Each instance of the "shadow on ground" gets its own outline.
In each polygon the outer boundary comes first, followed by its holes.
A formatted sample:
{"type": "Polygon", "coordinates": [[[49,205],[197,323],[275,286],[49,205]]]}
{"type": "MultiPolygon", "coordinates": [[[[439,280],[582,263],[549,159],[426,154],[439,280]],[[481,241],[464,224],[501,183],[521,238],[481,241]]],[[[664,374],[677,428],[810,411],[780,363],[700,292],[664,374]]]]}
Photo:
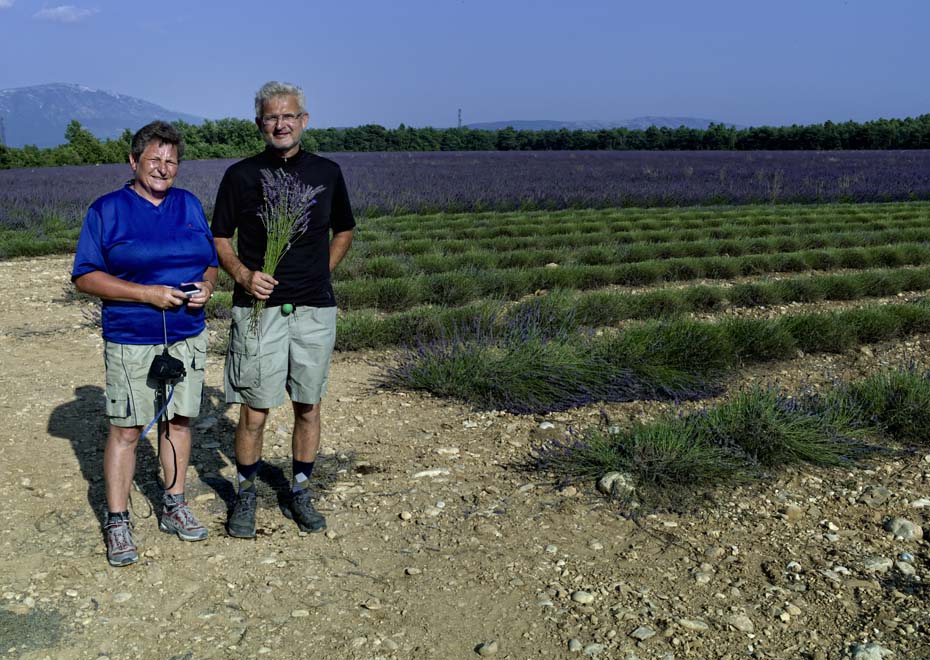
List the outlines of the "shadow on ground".
{"type": "MultiPolygon", "coordinates": [[[[105,394],[103,388],[95,385],[83,385],[75,388],[73,399],[55,408],[48,421],[47,430],[51,436],[68,440],[79,464],[82,477],[87,485],[87,501],[102,526],[105,519],[106,503],[103,476],[103,453],[108,427],[105,415],[105,394]]],[[[205,486],[212,490],[227,509],[233,505],[236,495],[235,483],[220,475],[220,470],[235,463],[233,446],[235,426],[226,416],[228,406],[220,389],[205,386],[200,416],[191,422],[193,443],[191,461],[199,476],[199,483],[187,483],[188,496],[195,495],[205,486]]],[[[163,486],[160,476],[160,466],[154,448],[155,428],[138,444],[133,510],[136,517],[145,517],[159,511],[163,486]]],[[[290,491],[290,459],[272,459],[263,461],[258,473],[258,491],[260,500],[284,509],[290,491]]],[[[354,456],[343,454],[336,456],[319,456],[314,473],[314,487],[319,492],[325,492],[340,475],[352,471],[355,461],[354,456]]]]}
{"type": "Polygon", "coordinates": [[[53,648],[62,637],[62,616],[56,611],[44,611],[35,609],[22,614],[0,609],[0,655],[5,658],[16,658],[32,650],[53,648]]]}

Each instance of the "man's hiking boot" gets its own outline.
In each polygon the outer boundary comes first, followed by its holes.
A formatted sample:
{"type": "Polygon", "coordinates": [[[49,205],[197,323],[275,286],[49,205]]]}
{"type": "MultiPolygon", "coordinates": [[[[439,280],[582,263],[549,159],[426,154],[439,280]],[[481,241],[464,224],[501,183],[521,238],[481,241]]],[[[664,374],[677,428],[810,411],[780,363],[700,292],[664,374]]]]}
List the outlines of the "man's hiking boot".
{"type": "Polygon", "coordinates": [[[288,507],[283,512],[286,517],[295,521],[301,531],[313,533],[322,531],[326,529],[326,520],[324,516],[316,510],[312,502],[311,494],[309,489],[303,489],[297,492],[293,492],[288,507]]]}
{"type": "Polygon", "coordinates": [[[165,533],[176,533],[183,541],[198,541],[206,539],[209,531],[198,521],[184,500],[169,508],[164,509],[158,528],[165,533]]]}
{"type": "Polygon", "coordinates": [[[238,494],[236,502],[229,514],[226,527],[228,534],[233,537],[240,538],[254,538],[256,535],[256,525],[255,520],[256,514],[257,498],[255,492],[243,491],[238,494]]]}
{"type": "Polygon", "coordinates": [[[104,528],[105,543],[107,550],[107,559],[110,565],[118,567],[128,565],[138,561],[138,555],[132,532],[132,523],[126,518],[109,519],[104,528]]]}

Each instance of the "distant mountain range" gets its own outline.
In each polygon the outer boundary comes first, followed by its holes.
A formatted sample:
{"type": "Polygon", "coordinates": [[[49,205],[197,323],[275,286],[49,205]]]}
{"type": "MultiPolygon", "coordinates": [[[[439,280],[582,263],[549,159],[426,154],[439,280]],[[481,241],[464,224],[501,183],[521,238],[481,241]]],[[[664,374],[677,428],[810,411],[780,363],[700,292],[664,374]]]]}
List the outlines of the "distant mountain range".
{"type": "MultiPolygon", "coordinates": [[[[138,98],[75,84],[53,83],[28,87],[0,90],[0,116],[6,145],[16,147],[32,144],[42,148],[55,146],[66,141],[64,135],[68,123],[74,119],[100,139],[116,138],[127,128],[134,131],[154,119],[173,121],[179,119],[196,124],[202,123],[205,118],[165,108],[138,98]]],[[[517,130],[595,130],[616,128],[645,129],[651,126],[677,128],[682,125],[689,128],[704,129],[716,120],[688,117],[645,116],[621,121],[512,120],[468,124],[469,129],[500,130],[510,126],[517,130]]]]}
{"type": "Polygon", "coordinates": [[[483,130],[499,130],[511,127],[516,130],[558,130],[564,128],[571,130],[596,130],[620,128],[635,130],[643,130],[651,126],[671,128],[673,129],[682,126],[695,129],[706,129],[712,123],[725,123],[725,125],[740,128],[736,125],[709,119],[689,117],[642,116],[626,120],[612,121],[596,121],[521,120],[499,121],[467,124],[468,128],[483,130]]]}
{"type": "Polygon", "coordinates": [[[51,147],[65,142],[64,133],[69,122],[74,118],[100,139],[116,138],[127,128],[133,131],[155,119],[170,121],[179,119],[192,123],[202,123],[204,118],[167,109],[156,104],[133,97],[74,84],[55,83],[28,87],[0,90],[0,117],[3,121],[5,144],[18,148],[30,143],[39,147],[51,147]]]}

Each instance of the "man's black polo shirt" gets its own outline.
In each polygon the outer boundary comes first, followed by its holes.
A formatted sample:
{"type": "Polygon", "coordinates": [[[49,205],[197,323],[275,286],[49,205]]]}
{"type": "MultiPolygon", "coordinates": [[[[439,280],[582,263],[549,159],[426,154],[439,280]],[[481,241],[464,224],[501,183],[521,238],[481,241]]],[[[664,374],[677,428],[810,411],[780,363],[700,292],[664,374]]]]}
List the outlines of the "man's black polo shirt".
{"type": "MultiPolygon", "coordinates": [[[[244,265],[252,270],[261,270],[266,244],[266,230],[258,214],[263,202],[261,169],[283,169],[311,187],[322,185],[326,188],[315,197],[317,203],[312,207],[308,229],[284,255],[274,275],[279,282],[266,304],[271,307],[287,303],[320,307],[333,307],[336,303],[330,280],[329,261],[329,235],[352,229],[355,225],[346,187],[339,165],[330,160],[302,150],[291,158],[282,159],[269,149],[262,153],[238,162],[228,168],[219,186],[211,227],[214,237],[231,238],[238,229],[237,254],[244,265]]],[[[240,285],[236,284],[233,299],[234,306],[251,306],[253,299],[240,285]]]]}

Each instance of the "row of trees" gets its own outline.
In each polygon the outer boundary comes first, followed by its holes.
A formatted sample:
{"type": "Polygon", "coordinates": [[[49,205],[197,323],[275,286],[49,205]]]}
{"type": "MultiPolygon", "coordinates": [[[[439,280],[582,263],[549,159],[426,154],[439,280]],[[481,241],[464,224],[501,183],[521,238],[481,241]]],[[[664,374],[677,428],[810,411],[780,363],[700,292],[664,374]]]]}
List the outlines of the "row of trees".
{"type": "MultiPolygon", "coordinates": [[[[839,123],[829,122],[804,126],[736,128],[712,123],[707,129],[650,127],[644,130],[618,128],[593,131],[569,130],[517,131],[510,127],[497,131],[451,128],[447,129],[399,127],[393,130],[376,125],[339,129],[308,129],[302,137],[304,149],[321,152],[360,151],[492,151],[543,150],[809,150],[930,149],[930,113],[913,118],[839,123]]],[[[43,150],[29,144],[21,149],[0,146],[0,169],[26,167],[125,162],[132,134],[127,130],[117,139],[100,140],[73,119],[65,131],[66,144],[43,150]]],[[[253,121],[229,118],[195,125],[181,121],[175,122],[187,143],[186,159],[240,158],[263,149],[263,143],[253,121]]]]}

